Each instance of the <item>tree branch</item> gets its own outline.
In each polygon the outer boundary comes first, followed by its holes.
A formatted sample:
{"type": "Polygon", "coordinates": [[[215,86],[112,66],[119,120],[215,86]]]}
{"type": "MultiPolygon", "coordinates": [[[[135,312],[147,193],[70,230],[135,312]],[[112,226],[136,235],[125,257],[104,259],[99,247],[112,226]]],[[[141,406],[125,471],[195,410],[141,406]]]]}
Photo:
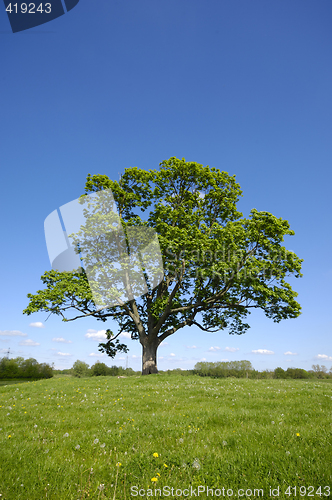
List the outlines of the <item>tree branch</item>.
{"type": "Polygon", "coordinates": [[[186,260],[182,259],[182,270],[181,275],[174,288],[169,297],[163,314],[162,314],[153,330],[154,333],[157,333],[167,317],[169,316],[171,304],[174,297],[179,288],[180,288],[182,280],[184,275],[185,267],[185,261],[186,260]]]}

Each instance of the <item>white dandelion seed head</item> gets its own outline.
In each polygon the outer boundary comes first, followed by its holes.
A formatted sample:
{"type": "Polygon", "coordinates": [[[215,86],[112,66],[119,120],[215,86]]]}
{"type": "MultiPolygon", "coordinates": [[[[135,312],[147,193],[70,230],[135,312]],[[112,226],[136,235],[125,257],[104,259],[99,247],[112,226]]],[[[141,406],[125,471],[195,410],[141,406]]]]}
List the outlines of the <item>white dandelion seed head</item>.
{"type": "Polygon", "coordinates": [[[198,459],[196,458],[193,463],[192,466],[195,470],[199,470],[201,467],[198,459]]]}

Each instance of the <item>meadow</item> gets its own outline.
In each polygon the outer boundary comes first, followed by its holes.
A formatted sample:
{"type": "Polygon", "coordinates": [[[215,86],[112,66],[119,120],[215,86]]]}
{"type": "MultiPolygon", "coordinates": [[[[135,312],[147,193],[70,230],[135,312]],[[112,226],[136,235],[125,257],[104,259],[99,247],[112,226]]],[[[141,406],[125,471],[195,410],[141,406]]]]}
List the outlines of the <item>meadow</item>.
{"type": "Polygon", "coordinates": [[[0,500],[62,500],[95,499],[126,500],[130,498],[236,498],[329,498],[332,490],[332,385],[330,380],[258,380],[227,378],[217,379],[205,377],[160,374],[127,378],[107,377],[76,378],[66,375],[36,382],[14,383],[0,386],[0,500]]]}

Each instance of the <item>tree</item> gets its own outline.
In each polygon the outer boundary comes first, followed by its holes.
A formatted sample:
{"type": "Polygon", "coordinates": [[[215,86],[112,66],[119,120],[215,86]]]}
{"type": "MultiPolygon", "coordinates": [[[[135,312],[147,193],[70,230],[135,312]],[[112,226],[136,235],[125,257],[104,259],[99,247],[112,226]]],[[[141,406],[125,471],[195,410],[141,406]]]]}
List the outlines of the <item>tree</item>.
{"type": "Polygon", "coordinates": [[[99,359],[91,368],[92,375],[95,376],[105,376],[108,374],[109,370],[109,369],[105,363],[99,362],[99,359]]]}
{"type": "MultiPolygon", "coordinates": [[[[259,308],[275,322],[300,316],[301,307],[295,299],[297,294],[285,280],[287,276],[301,277],[301,258],[281,245],[285,235],[294,235],[288,222],[265,211],[251,210],[249,218],[245,218],[235,207],[242,193],[234,177],[217,169],[173,157],[161,163],[159,171],[127,168],[118,182],[110,180],[106,175],[88,175],[82,202],[88,194],[111,189],[117,207],[129,254],[128,233],[130,227],[154,228],[158,235],[164,269],[163,280],[154,288],[147,277],[146,267],[142,266],[148,291],[144,296],[100,310],[96,308],[85,270],[72,272],[47,271],[41,278],[46,289],[27,295],[30,301],[23,313],[29,315],[40,310],[63,316],[63,321],[72,321],[83,317],[92,316],[104,322],[110,317],[120,325],[116,334],[107,328],[107,341],[98,348],[113,358],[118,351],[126,352],[126,346],[116,339],[123,332],[129,332],[132,338],[142,344],[142,374],[157,373],[157,347],[168,337],[184,327],[195,325],[203,332],[215,332],[228,329],[230,334],[244,334],[250,325],[243,321],[253,308],[259,308]],[[133,210],[143,211],[150,210],[147,220],[143,221],[133,210]],[[64,312],[70,308],[80,312],[73,318],[64,317],[64,312]]],[[[127,280],[125,286],[131,288],[127,280]]]]}
{"type": "Polygon", "coordinates": [[[283,379],[287,378],[287,374],[286,373],[281,367],[277,367],[274,371],[274,378],[279,379],[283,379]]]}
{"type": "Polygon", "coordinates": [[[74,376],[79,377],[85,377],[89,375],[89,365],[83,361],[77,360],[73,365],[73,372],[74,376]]]}

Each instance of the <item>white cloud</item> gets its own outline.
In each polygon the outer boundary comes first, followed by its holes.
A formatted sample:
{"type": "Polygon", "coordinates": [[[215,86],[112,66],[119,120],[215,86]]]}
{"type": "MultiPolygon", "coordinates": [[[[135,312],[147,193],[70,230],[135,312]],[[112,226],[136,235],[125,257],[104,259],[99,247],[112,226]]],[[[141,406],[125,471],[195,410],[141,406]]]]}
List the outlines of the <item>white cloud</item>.
{"type": "Polygon", "coordinates": [[[214,347],[210,347],[208,350],[208,351],[213,352],[220,350],[220,347],[216,346],[214,347]]]}
{"type": "Polygon", "coordinates": [[[297,355],[297,353],[293,353],[289,351],[288,351],[283,354],[285,355],[297,355]]]}
{"type": "Polygon", "coordinates": [[[28,335],[25,333],[23,333],[19,331],[15,330],[9,331],[11,330],[3,330],[5,331],[0,331],[0,336],[20,336],[25,337],[28,335]]]}
{"type": "Polygon", "coordinates": [[[0,348],[0,352],[2,353],[6,353],[9,351],[7,349],[3,348],[1,350],[0,348]]]}
{"type": "Polygon", "coordinates": [[[141,355],[137,356],[139,355],[132,355],[131,357],[134,359],[138,359],[142,357],[141,355]]]}
{"type": "Polygon", "coordinates": [[[164,358],[165,357],[162,356],[158,357],[158,360],[163,360],[164,358]]]}
{"type": "Polygon", "coordinates": [[[188,349],[194,349],[198,348],[194,345],[192,346],[187,346],[188,349]]]}
{"type": "Polygon", "coordinates": [[[159,349],[160,347],[164,347],[164,346],[168,345],[168,342],[164,342],[164,341],[159,345],[159,349]]]}
{"type": "Polygon", "coordinates": [[[175,354],[174,353],[170,353],[170,356],[175,357],[175,354]]]}
{"type": "Polygon", "coordinates": [[[259,354],[266,354],[270,355],[271,354],[275,354],[273,353],[275,352],[264,349],[260,349],[256,350],[252,350],[252,353],[259,354]]]}
{"type": "Polygon", "coordinates": [[[223,350],[225,351],[232,352],[238,351],[240,349],[238,348],[227,347],[223,350]]]}
{"type": "Polygon", "coordinates": [[[119,336],[119,337],[123,337],[126,338],[131,339],[131,334],[128,332],[122,332],[119,336]]]}
{"type": "Polygon", "coordinates": [[[103,340],[107,339],[106,332],[106,330],[99,330],[101,331],[92,330],[90,329],[85,335],[86,338],[94,340],[103,340]]]}
{"type": "Polygon", "coordinates": [[[59,338],[53,338],[52,341],[57,342],[67,343],[71,343],[73,342],[69,340],[65,340],[65,339],[61,337],[59,338]]]}
{"type": "Polygon", "coordinates": [[[120,357],[116,359],[120,360],[125,360],[125,358],[123,357],[120,357]]]}
{"type": "Polygon", "coordinates": [[[318,354],[318,355],[314,357],[317,359],[322,359],[330,361],[332,360],[332,357],[324,354],[318,354]]]}
{"type": "Polygon", "coordinates": [[[106,354],[104,353],[90,353],[89,356],[92,357],[99,357],[97,358],[102,357],[106,354]]]}
{"type": "Polygon", "coordinates": [[[30,327],[45,328],[44,324],[41,322],[33,322],[35,323],[30,323],[29,325],[30,327]]]}
{"type": "Polygon", "coordinates": [[[26,339],[28,340],[21,341],[19,344],[19,345],[24,346],[38,346],[41,344],[30,339],[26,339]]]}
{"type": "Polygon", "coordinates": [[[203,358],[199,361],[205,362],[206,360],[206,358],[203,358]]]}
{"type": "Polygon", "coordinates": [[[57,355],[62,356],[72,356],[72,354],[68,353],[57,352],[57,355]]]}

